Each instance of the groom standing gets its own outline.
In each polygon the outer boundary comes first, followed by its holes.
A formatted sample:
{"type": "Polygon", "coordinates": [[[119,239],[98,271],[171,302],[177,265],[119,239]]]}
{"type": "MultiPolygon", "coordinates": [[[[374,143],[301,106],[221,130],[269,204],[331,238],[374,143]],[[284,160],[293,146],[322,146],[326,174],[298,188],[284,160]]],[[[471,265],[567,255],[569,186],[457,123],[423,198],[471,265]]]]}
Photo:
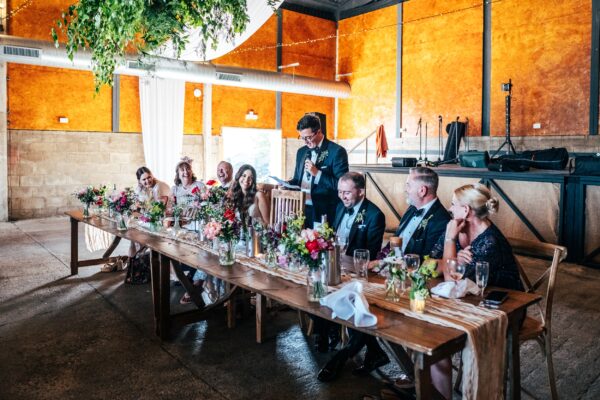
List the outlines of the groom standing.
{"type": "Polygon", "coordinates": [[[322,132],[320,119],[315,114],[306,114],[298,121],[297,128],[299,138],[306,144],[297,151],[294,177],[288,183],[300,186],[302,191],[306,194],[304,213],[306,227],[312,228],[314,222],[321,222],[321,215],[326,215],[328,223],[332,224],[334,220],[338,201],[337,189],[338,179],[349,170],[347,151],[341,146],[328,140],[322,132]]]}

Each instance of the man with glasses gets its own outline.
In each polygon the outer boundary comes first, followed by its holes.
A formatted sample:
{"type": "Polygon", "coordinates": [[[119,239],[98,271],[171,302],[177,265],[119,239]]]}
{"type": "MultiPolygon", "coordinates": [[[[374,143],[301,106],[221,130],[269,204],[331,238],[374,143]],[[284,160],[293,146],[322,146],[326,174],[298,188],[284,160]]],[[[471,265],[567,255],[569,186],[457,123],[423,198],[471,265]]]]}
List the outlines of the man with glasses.
{"type": "Polygon", "coordinates": [[[306,194],[304,213],[306,227],[313,227],[314,222],[320,222],[323,215],[327,215],[327,221],[331,224],[334,220],[338,202],[337,187],[338,179],[349,170],[347,151],[341,146],[328,140],[322,132],[320,119],[315,114],[306,114],[299,120],[297,127],[299,138],[306,144],[298,150],[296,157],[296,164],[293,179],[289,181],[290,184],[300,186],[302,191],[306,194]]]}

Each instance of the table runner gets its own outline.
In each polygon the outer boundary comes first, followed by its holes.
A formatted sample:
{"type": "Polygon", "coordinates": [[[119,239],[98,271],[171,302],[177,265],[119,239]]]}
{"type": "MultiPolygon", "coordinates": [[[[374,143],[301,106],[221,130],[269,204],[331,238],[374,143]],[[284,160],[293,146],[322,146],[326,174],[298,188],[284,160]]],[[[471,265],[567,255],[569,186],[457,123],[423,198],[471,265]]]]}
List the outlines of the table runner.
{"type": "MultiPolygon", "coordinates": [[[[411,311],[408,297],[402,296],[399,302],[386,301],[384,285],[370,282],[365,284],[363,291],[368,301],[378,307],[431,323],[464,331],[467,335],[467,341],[462,353],[463,368],[462,399],[501,399],[503,395],[503,384],[505,357],[506,335],[508,323],[506,313],[477,306],[455,299],[428,298],[425,313],[416,313],[411,311]]],[[[306,285],[306,273],[291,271],[281,268],[269,268],[261,260],[236,253],[236,262],[250,268],[300,284],[306,285]]],[[[132,223],[132,227],[148,233],[195,246],[214,254],[218,253],[208,244],[199,242],[193,233],[183,231],[175,237],[169,232],[148,230],[141,226],[132,223]]],[[[329,287],[337,291],[338,287],[329,287]]]]}

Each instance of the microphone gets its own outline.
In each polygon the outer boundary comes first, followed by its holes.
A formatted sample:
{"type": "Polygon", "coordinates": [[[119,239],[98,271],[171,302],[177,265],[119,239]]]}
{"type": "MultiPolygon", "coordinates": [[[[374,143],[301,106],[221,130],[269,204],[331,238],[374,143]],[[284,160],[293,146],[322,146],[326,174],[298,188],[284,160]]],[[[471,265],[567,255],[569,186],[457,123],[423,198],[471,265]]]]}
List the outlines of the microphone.
{"type": "MultiPolygon", "coordinates": [[[[306,154],[305,161],[305,165],[306,163],[306,161],[311,159],[311,155],[312,151],[310,148],[309,150],[306,154]]],[[[305,170],[307,180],[311,180],[310,179],[311,176],[310,171],[306,170],[306,167],[305,170]]]]}

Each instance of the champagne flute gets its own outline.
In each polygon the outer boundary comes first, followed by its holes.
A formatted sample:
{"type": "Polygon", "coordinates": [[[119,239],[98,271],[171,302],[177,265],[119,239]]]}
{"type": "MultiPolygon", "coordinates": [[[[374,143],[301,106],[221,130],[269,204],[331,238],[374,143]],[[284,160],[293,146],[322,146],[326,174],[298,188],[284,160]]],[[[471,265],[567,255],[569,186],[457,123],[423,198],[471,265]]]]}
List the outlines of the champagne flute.
{"type": "Polygon", "coordinates": [[[369,250],[363,249],[356,249],[353,254],[354,268],[356,275],[357,273],[357,278],[367,280],[367,276],[368,264],[370,259],[369,254],[369,250]]]}
{"type": "Polygon", "coordinates": [[[477,286],[480,288],[480,295],[483,299],[485,288],[487,286],[489,275],[489,263],[484,261],[479,261],[475,263],[476,281],[477,286]]]}

